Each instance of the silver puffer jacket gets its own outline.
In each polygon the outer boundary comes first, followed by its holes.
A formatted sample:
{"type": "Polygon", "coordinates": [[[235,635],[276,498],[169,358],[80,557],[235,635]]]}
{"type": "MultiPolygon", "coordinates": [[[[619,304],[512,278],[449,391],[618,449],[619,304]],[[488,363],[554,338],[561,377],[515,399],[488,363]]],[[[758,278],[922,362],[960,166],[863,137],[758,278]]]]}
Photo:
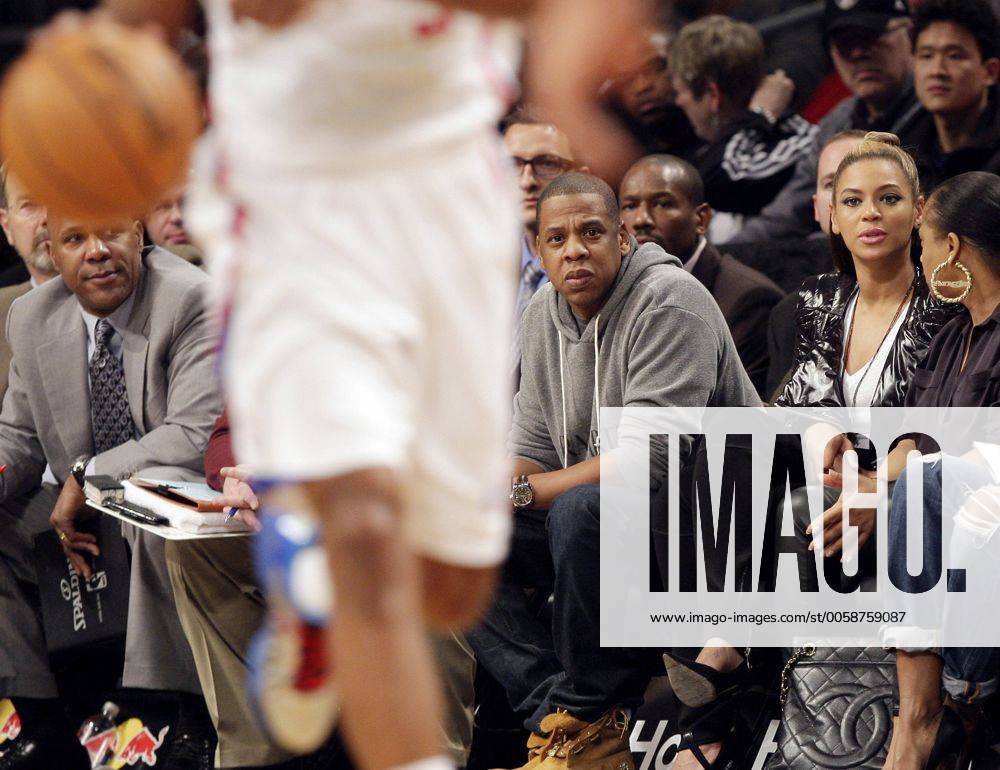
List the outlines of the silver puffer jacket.
{"type": "MultiPolygon", "coordinates": [[[[800,288],[796,316],[796,339],[793,370],[775,404],[782,406],[844,406],[844,399],[840,377],[843,353],[845,313],[857,286],[855,278],[847,273],[834,272],[807,278],[800,288]]],[[[902,406],[914,369],[926,353],[932,338],[943,325],[962,309],[960,305],[947,305],[936,300],[930,294],[919,265],[914,280],[914,292],[903,324],[895,339],[875,391],[873,406],[902,406]]]]}

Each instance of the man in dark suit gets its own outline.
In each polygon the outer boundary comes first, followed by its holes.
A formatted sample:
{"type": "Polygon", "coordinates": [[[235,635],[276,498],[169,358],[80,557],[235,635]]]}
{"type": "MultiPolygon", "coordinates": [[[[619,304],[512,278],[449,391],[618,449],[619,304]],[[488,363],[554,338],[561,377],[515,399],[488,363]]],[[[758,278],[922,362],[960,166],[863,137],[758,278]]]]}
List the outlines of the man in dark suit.
{"type": "Polygon", "coordinates": [[[768,362],[766,331],[769,311],[784,296],[779,287],[763,274],[720,252],[706,240],[706,234],[712,215],[712,209],[705,201],[702,181],[697,170],[684,160],[670,155],[651,155],[637,161],[625,175],[620,188],[620,203],[623,222],[631,235],[640,243],[654,242],[681,260],[685,268],[707,288],[719,306],[733,336],[740,358],[759,394],[763,392],[768,362]]]}
{"type": "MultiPolygon", "coordinates": [[[[208,280],[203,272],[161,249],[141,249],[142,228],[138,221],[97,228],[49,215],[51,254],[60,277],[20,297],[12,305],[6,327],[13,351],[8,388],[0,415],[0,463],[8,466],[0,478],[0,685],[0,698],[10,698],[21,717],[22,737],[0,755],[0,767],[86,767],[85,758],[70,756],[73,733],[53,733],[59,712],[58,695],[47,655],[36,592],[37,579],[32,552],[32,536],[54,526],[67,558],[85,579],[91,575],[87,556],[98,552],[94,536],[76,529],[84,504],[82,478],[93,473],[121,477],[143,469],[156,478],[200,478],[204,450],[214,420],[221,410],[214,371],[214,349],[205,303],[208,280]]],[[[122,530],[131,547],[131,575],[123,686],[178,691],[183,713],[205,712],[194,661],[174,604],[161,538],[127,525],[122,530]]],[[[213,740],[208,733],[191,735],[179,724],[173,733],[210,761],[213,740]]]]}
{"type": "MultiPolygon", "coordinates": [[[[33,287],[43,283],[57,274],[49,253],[49,244],[46,209],[32,200],[25,189],[16,178],[8,175],[5,167],[0,167],[0,225],[11,247],[16,251],[22,262],[20,280],[8,285],[0,283],[0,318],[5,322],[13,300],[25,294],[33,287]]],[[[7,375],[11,358],[11,347],[4,333],[0,338],[0,400],[7,390],[7,375]]],[[[4,272],[14,275],[13,269],[4,272]]]]}

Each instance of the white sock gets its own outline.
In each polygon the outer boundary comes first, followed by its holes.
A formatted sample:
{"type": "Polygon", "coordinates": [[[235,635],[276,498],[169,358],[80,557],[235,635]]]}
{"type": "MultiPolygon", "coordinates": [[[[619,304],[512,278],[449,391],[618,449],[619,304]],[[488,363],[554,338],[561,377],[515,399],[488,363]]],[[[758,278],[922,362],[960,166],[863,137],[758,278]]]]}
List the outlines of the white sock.
{"type": "Polygon", "coordinates": [[[390,768],[387,770],[455,770],[455,763],[445,755],[437,755],[390,768]]]}

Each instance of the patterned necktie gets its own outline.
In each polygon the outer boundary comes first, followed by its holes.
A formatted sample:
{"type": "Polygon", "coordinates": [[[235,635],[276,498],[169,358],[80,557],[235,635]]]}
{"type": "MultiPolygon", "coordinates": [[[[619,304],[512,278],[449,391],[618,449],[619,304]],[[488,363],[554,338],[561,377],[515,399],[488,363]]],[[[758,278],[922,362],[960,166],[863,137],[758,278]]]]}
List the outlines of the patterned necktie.
{"type": "Polygon", "coordinates": [[[134,439],[134,426],[130,411],[122,361],[110,351],[109,345],[114,329],[106,319],[100,319],[95,328],[95,346],[89,367],[92,424],[96,455],[134,439]]]}
{"type": "Polygon", "coordinates": [[[531,300],[545,274],[542,268],[535,260],[526,263],[522,271],[516,299],[515,312],[515,325],[519,324],[525,309],[531,300]]]}

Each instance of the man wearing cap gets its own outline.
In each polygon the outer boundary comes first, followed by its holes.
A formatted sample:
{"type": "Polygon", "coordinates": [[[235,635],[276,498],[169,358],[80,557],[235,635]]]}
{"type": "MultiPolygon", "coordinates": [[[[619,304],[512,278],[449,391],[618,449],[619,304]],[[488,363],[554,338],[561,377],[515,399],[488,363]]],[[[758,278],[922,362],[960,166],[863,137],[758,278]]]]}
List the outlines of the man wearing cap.
{"type": "Polygon", "coordinates": [[[806,237],[816,230],[812,203],[819,152],[832,136],[844,130],[887,131],[898,134],[906,147],[922,110],[913,90],[911,41],[909,34],[912,25],[906,0],[827,0],[823,18],[824,40],[839,75],[853,95],[842,102],[822,119],[811,150],[799,160],[794,176],[777,197],[757,215],[746,220],[743,228],[734,240],[751,241],[806,237]]]}

